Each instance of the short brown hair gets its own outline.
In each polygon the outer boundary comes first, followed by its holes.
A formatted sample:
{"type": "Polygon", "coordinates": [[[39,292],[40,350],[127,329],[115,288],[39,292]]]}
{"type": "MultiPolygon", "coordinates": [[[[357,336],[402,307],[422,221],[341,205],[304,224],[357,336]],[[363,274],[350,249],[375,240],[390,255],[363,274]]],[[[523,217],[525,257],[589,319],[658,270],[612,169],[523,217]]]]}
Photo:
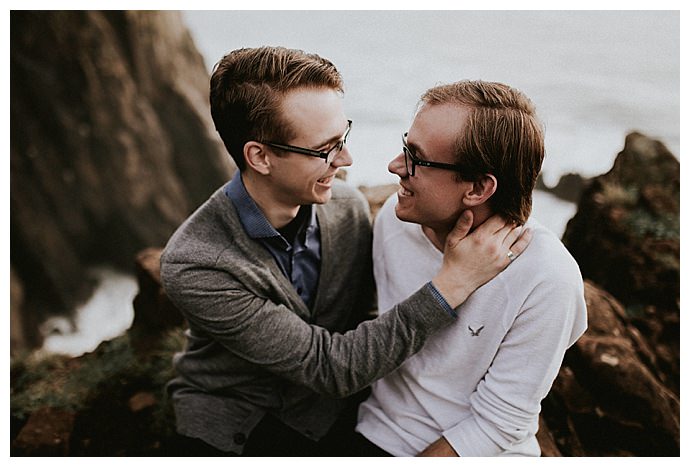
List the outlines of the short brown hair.
{"type": "Polygon", "coordinates": [[[288,141],[294,136],[290,125],[280,112],[282,97],[289,91],[303,87],[327,87],[343,93],[343,82],[340,74],[331,62],[315,54],[309,54],[299,50],[266,46],[258,48],[246,48],[235,50],[227,54],[215,65],[210,82],[210,101],[212,117],[216,128],[227,149],[240,171],[244,170],[243,147],[249,141],[288,141]]]}
{"type": "Polygon", "coordinates": [[[485,174],[493,174],[498,181],[496,193],[489,199],[494,212],[523,225],[531,213],[532,205],[532,194],[544,157],[544,134],[542,124],[537,118],[535,108],[530,99],[520,91],[501,83],[465,80],[459,82],[437,86],[426,91],[420,99],[420,105],[456,104],[468,107],[470,111],[467,125],[459,131],[456,147],[457,163],[463,167],[461,178],[472,182],[485,174]]]}

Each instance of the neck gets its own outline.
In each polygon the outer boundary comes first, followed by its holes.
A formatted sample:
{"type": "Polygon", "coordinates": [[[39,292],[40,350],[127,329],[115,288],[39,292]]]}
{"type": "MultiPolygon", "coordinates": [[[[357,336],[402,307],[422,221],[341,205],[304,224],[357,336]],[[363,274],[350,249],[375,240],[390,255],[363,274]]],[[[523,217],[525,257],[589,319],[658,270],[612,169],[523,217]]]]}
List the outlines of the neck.
{"type": "Polygon", "coordinates": [[[300,208],[299,204],[295,206],[286,204],[280,201],[280,197],[275,195],[268,184],[262,183],[262,180],[248,173],[242,173],[241,175],[246,189],[248,193],[261,210],[268,221],[275,229],[279,229],[283,227],[293,220],[298,214],[300,208]]]}
{"type": "MultiPolygon", "coordinates": [[[[443,225],[433,226],[422,225],[423,232],[432,243],[439,251],[443,252],[444,250],[446,239],[448,235],[454,227],[455,223],[448,223],[443,225]]],[[[487,220],[493,213],[488,206],[481,205],[471,209],[474,215],[473,222],[470,232],[487,220]]]]}

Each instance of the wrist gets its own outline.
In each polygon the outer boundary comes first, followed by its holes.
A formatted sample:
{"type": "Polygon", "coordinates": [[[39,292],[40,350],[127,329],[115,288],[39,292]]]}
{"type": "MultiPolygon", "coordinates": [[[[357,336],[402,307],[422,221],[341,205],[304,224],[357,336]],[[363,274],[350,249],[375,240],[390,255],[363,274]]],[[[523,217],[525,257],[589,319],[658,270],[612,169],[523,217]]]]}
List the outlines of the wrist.
{"type": "Polygon", "coordinates": [[[427,282],[427,286],[432,295],[436,298],[437,301],[451,317],[455,318],[459,317],[455,311],[454,307],[452,307],[434,285],[432,281],[427,282]]]}
{"type": "Polygon", "coordinates": [[[465,302],[474,289],[468,289],[466,284],[462,281],[455,280],[447,273],[442,270],[432,279],[431,283],[442,296],[451,308],[456,308],[465,302]]]}

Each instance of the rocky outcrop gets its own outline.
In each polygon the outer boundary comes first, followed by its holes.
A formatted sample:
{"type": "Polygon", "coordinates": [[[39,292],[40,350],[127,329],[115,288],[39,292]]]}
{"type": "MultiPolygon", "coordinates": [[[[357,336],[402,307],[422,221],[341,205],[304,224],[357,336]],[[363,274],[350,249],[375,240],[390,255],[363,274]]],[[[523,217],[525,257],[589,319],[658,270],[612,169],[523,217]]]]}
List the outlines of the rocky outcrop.
{"type": "Polygon", "coordinates": [[[587,332],[566,354],[565,362],[543,407],[543,415],[562,455],[601,455],[676,456],[680,454],[679,345],[679,162],[662,144],[635,132],[627,136],[625,146],[609,172],[593,179],[582,195],[576,215],[568,224],[563,240],[579,264],[585,278],[589,325],[587,332]]]}
{"type": "Polygon", "coordinates": [[[146,246],[163,244],[177,225],[218,186],[231,175],[232,167],[210,120],[208,101],[208,72],[178,12],[128,11],[11,11],[11,111],[11,266],[24,286],[23,321],[29,329],[48,314],[67,312],[91,292],[86,270],[91,265],[102,263],[129,269],[133,255],[146,246]]]}
{"type": "Polygon", "coordinates": [[[627,316],[622,305],[613,297],[590,282],[585,281],[585,291],[588,313],[588,330],[567,353],[564,363],[548,397],[544,400],[542,414],[561,454],[569,456],[619,456],[624,455],[647,456],[678,456],[680,451],[679,397],[664,384],[655,368],[653,352],[648,342],[627,316]]]}
{"type": "Polygon", "coordinates": [[[23,315],[24,292],[22,283],[12,267],[10,270],[10,348],[11,354],[15,354],[21,349],[27,348],[27,344],[25,341],[26,332],[25,334],[23,315]]]}
{"type": "Polygon", "coordinates": [[[359,189],[365,196],[369,203],[371,220],[374,220],[378,212],[388,198],[401,187],[397,184],[386,184],[388,185],[383,185],[371,187],[360,186],[359,189]]]}
{"type": "Polygon", "coordinates": [[[578,262],[584,276],[614,296],[624,307],[626,315],[644,338],[648,340],[651,351],[649,358],[650,368],[667,388],[679,395],[680,361],[679,348],[680,324],[680,170],[678,160],[659,142],[638,133],[632,133],[627,136],[623,151],[618,155],[612,169],[607,173],[593,179],[591,185],[583,194],[576,214],[567,226],[563,241],[578,262]]]}
{"type": "Polygon", "coordinates": [[[539,174],[536,184],[535,189],[543,191],[552,194],[557,197],[566,201],[576,203],[578,202],[583,191],[589,184],[589,180],[582,177],[581,175],[573,173],[569,173],[560,177],[558,182],[554,187],[550,187],[545,184],[543,180],[542,174],[539,174]]]}

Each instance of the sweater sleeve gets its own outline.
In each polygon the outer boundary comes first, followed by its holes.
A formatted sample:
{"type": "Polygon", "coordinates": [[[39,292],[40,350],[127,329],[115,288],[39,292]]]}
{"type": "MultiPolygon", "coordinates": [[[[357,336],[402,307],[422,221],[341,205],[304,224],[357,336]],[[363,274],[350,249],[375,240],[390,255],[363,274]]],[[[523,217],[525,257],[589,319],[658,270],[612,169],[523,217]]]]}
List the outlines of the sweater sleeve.
{"type": "Polygon", "coordinates": [[[572,342],[573,326],[577,317],[583,313],[584,301],[581,290],[576,284],[552,282],[541,284],[533,290],[506,335],[485,377],[470,397],[471,416],[443,432],[445,438],[460,456],[493,456],[535,434],[538,428],[537,422],[542,399],[547,395],[558,372],[566,350],[572,342]]]}
{"type": "Polygon", "coordinates": [[[285,306],[277,304],[248,290],[227,271],[185,263],[167,262],[161,263],[163,284],[172,301],[192,324],[237,356],[268,371],[323,394],[335,397],[343,397],[356,392],[398,367],[404,360],[418,351],[428,336],[451,323],[453,319],[425,286],[387,313],[373,320],[361,323],[358,327],[344,334],[332,333],[323,328],[307,323],[285,306]]]}

